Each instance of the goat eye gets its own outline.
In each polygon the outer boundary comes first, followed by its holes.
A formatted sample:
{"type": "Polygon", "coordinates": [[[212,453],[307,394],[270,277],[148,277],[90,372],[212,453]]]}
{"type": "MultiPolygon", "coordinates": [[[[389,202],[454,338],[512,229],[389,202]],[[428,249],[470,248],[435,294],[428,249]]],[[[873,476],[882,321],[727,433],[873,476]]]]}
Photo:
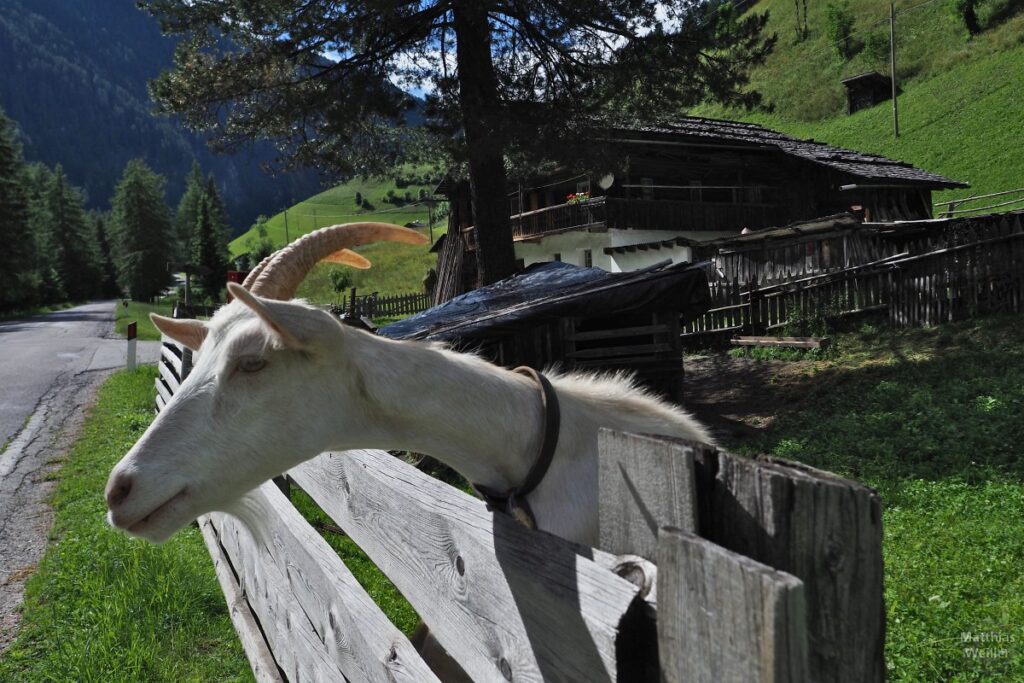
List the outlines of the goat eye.
{"type": "Polygon", "coordinates": [[[240,361],[237,367],[241,372],[248,373],[254,373],[263,369],[266,365],[266,361],[261,358],[245,358],[240,361]]]}

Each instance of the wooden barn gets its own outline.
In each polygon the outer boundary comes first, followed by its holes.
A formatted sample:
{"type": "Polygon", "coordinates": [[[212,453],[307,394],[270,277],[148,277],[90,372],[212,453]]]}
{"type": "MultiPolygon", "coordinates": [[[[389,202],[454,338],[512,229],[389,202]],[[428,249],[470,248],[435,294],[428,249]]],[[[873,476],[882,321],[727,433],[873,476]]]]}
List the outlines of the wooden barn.
{"type": "Polygon", "coordinates": [[[504,367],[525,365],[539,369],[555,365],[564,369],[634,370],[643,384],[676,402],[681,402],[683,373],[680,326],[702,315],[710,305],[704,265],[672,264],[666,262],[638,271],[618,274],[561,263],[534,264],[513,277],[460,296],[424,312],[379,329],[379,334],[393,338],[450,342],[460,349],[472,350],[504,367]]]}
{"type": "Polygon", "coordinates": [[[872,107],[879,103],[892,98],[892,82],[890,77],[882,75],[876,71],[871,71],[847,78],[841,81],[847,91],[847,113],[852,114],[858,111],[872,107]]]}
{"type": "MultiPolygon", "coordinates": [[[[931,192],[966,185],[882,156],[841,149],[810,140],[798,140],[755,124],[697,118],[681,118],[669,124],[615,129],[597,144],[612,146],[622,165],[605,174],[586,174],[569,169],[550,175],[510,179],[508,200],[517,256],[524,265],[554,260],[616,272],[630,271],[667,258],[675,262],[694,261],[694,244],[802,220],[854,210],[868,221],[928,219],[932,216],[931,192]]],[[[439,303],[470,288],[475,277],[475,231],[467,181],[448,179],[437,189],[451,201],[449,235],[460,235],[462,240],[448,239],[439,252],[439,303]]]]}

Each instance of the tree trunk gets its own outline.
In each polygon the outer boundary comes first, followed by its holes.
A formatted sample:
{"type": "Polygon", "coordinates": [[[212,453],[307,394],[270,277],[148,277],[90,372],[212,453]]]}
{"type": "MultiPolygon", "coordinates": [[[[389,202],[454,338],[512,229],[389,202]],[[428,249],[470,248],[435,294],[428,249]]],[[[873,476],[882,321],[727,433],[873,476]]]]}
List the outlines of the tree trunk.
{"type": "Polygon", "coordinates": [[[502,129],[496,78],[490,48],[490,32],[485,5],[473,0],[465,0],[454,4],[454,24],[457,42],[457,56],[462,118],[468,155],[473,222],[476,228],[478,267],[478,285],[486,285],[508,277],[515,272],[515,259],[506,193],[506,176],[503,156],[505,141],[502,129]]]}

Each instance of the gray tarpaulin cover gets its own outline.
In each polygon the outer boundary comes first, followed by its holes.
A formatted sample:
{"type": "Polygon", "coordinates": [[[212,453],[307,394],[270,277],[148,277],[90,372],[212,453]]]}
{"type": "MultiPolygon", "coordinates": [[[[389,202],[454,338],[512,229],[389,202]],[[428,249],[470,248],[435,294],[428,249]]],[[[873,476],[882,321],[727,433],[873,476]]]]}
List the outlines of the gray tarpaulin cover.
{"type": "Polygon", "coordinates": [[[705,270],[708,264],[672,264],[666,262],[628,273],[609,273],[597,268],[585,268],[559,262],[537,263],[512,277],[457,297],[443,304],[379,329],[378,334],[397,339],[423,339],[449,341],[498,336],[565,316],[584,317],[606,317],[628,312],[647,310],[679,310],[687,320],[709,309],[710,299],[705,270]]]}

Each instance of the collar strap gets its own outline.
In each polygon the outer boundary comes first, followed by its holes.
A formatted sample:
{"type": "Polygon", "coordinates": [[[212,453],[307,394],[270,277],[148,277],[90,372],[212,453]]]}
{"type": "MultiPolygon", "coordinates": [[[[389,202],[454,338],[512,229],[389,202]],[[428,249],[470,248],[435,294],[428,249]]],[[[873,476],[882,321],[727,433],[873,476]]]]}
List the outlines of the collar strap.
{"type": "Polygon", "coordinates": [[[531,378],[540,386],[542,412],[541,427],[543,438],[539,454],[522,484],[502,492],[477,484],[471,484],[474,488],[492,508],[504,511],[526,526],[536,529],[536,523],[525,497],[538,486],[546,474],[552,461],[557,446],[560,430],[560,410],[557,396],[549,380],[541,373],[529,367],[521,366],[513,371],[531,378]]]}

